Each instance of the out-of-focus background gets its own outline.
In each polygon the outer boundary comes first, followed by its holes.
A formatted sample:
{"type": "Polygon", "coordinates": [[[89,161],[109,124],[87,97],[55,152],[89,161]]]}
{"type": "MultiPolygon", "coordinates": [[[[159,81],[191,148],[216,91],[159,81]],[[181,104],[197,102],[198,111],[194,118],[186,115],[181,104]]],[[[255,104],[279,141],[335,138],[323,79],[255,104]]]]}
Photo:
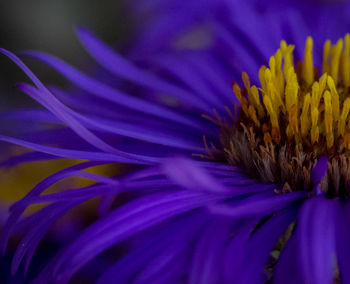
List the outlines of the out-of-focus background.
{"type": "MultiPolygon", "coordinates": [[[[105,0],[101,1],[85,0],[61,0],[57,1],[39,0],[2,0],[0,4],[0,47],[16,52],[24,50],[39,50],[53,54],[82,69],[91,66],[92,61],[81,46],[75,34],[74,27],[78,25],[87,27],[109,44],[121,49],[133,33],[133,21],[127,10],[126,0],[105,0]]],[[[15,88],[16,83],[23,81],[30,82],[25,74],[12,62],[0,53],[0,113],[6,110],[22,108],[26,106],[39,106],[38,104],[15,88]]],[[[1,169],[0,178],[13,179],[18,181],[19,186],[9,183],[0,183],[2,192],[0,192],[0,234],[6,218],[7,207],[12,201],[21,197],[42,178],[37,174],[44,165],[40,164],[33,168],[35,178],[30,178],[24,169],[1,169]],[[28,183],[27,187],[22,185],[28,183]]],[[[42,81],[48,84],[66,84],[67,82],[52,69],[35,60],[25,59],[27,64],[42,81]]],[[[9,247],[5,256],[0,255],[0,283],[26,283],[21,273],[10,277],[10,265],[14,247],[9,247]]],[[[44,241],[38,257],[34,256],[34,264],[29,272],[28,279],[34,277],[37,273],[41,264],[37,263],[45,263],[52,247],[57,246],[44,241]]],[[[0,161],[4,160],[3,156],[0,161]]]]}
{"type": "MultiPolygon", "coordinates": [[[[79,44],[74,31],[74,26],[79,25],[86,26],[106,41],[118,47],[130,37],[133,28],[132,23],[126,8],[126,0],[105,0],[101,1],[85,0],[62,0],[58,1],[36,0],[25,1],[21,0],[5,0],[0,2],[0,46],[12,51],[31,50],[39,50],[51,53],[77,66],[83,66],[87,61],[87,55],[79,44]]],[[[4,56],[0,54],[0,92],[1,98],[0,111],[24,104],[33,104],[32,100],[15,89],[14,85],[20,81],[27,80],[23,72],[4,56]]],[[[61,77],[51,69],[40,63],[31,60],[27,60],[31,68],[45,83],[60,83],[61,77]]]]}

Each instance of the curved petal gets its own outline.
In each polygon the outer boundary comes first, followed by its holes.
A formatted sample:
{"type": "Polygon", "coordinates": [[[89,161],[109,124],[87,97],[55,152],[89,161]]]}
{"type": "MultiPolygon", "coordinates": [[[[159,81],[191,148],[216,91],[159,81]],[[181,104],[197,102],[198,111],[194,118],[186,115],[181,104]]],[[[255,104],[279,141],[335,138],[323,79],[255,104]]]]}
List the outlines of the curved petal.
{"type": "Polygon", "coordinates": [[[116,162],[138,164],[152,164],[160,161],[160,158],[148,157],[147,156],[148,162],[145,161],[143,162],[131,159],[124,158],[114,154],[101,152],[83,151],[67,149],[58,148],[58,147],[45,146],[35,143],[33,143],[19,139],[14,138],[0,135],[0,141],[4,141],[21,146],[44,153],[60,157],[72,159],[92,160],[99,161],[116,162]]]}
{"type": "Polygon", "coordinates": [[[11,268],[11,273],[15,274],[20,264],[26,253],[30,256],[26,259],[26,270],[28,269],[31,258],[37,246],[47,231],[50,226],[60,217],[65,213],[73,208],[79,204],[78,202],[64,202],[60,203],[53,204],[47,207],[36,213],[38,216],[36,225],[31,227],[26,233],[25,237],[21,241],[14,255],[11,268]]]}
{"type": "Polygon", "coordinates": [[[51,55],[40,52],[36,52],[32,51],[23,53],[21,54],[38,59],[49,65],[61,73],[67,78],[81,88],[97,96],[125,107],[131,109],[138,111],[142,113],[146,113],[163,119],[166,119],[178,122],[196,129],[201,129],[201,125],[192,120],[165,107],[154,104],[154,103],[125,94],[106,85],[82,73],[63,61],[51,55]]]}
{"type": "Polygon", "coordinates": [[[219,218],[208,225],[205,231],[200,238],[193,254],[192,263],[189,270],[189,276],[188,283],[191,284],[201,283],[205,284],[216,283],[220,283],[220,270],[217,268],[223,266],[223,257],[233,226],[233,222],[227,219],[219,218]]]}
{"type": "Polygon", "coordinates": [[[304,199],[306,196],[306,192],[294,192],[280,195],[276,195],[273,190],[265,192],[253,194],[247,197],[245,196],[234,199],[231,203],[223,204],[216,204],[209,207],[211,213],[237,219],[242,218],[264,217],[272,213],[282,209],[287,206],[296,201],[304,199]]]}
{"type": "Polygon", "coordinates": [[[297,239],[295,234],[293,234],[288,241],[279,256],[276,267],[273,274],[272,283],[277,284],[283,283],[287,284],[302,283],[304,282],[300,269],[299,265],[298,246],[297,239]]]}
{"type": "Polygon", "coordinates": [[[222,279],[223,283],[234,283],[235,279],[236,279],[239,272],[242,268],[245,254],[246,245],[250,236],[250,235],[256,226],[258,221],[248,221],[247,223],[237,222],[235,227],[234,234],[233,238],[228,245],[224,254],[224,259],[222,269],[222,279]]]}
{"type": "Polygon", "coordinates": [[[205,190],[209,192],[222,193],[229,194],[229,189],[225,188],[220,182],[215,180],[202,169],[196,166],[195,163],[188,159],[182,158],[171,158],[173,159],[168,159],[162,164],[162,168],[165,174],[172,180],[178,184],[186,188],[197,190],[205,190]]]}
{"type": "Polygon", "coordinates": [[[183,102],[193,107],[208,111],[210,107],[206,105],[201,97],[195,96],[191,93],[160,79],[153,75],[137,68],[119,55],[113,50],[94,36],[94,35],[85,28],[79,27],[76,30],[80,40],[88,52],[104,67],[116,75],[153,89],[166,93],[178,98],[183,102]]]}
{"type": "Polygon", "coordinates": [[[218,197],[192,192],[170,191],[150,195],[131,202],[115,210],[96,222],[83,232],[78,239],[69,246],[60,257],[57,263],[54,271],[55,279],[60,282],[65,282],[78,270],[98,254],[128,237],[142,231],[170,218],[197,208],[214,201],[218,197]]]}
{"type": "Polygon", "coordinates": [[[98,281],[98,284],[108,283],[113,279],[118,279],[118,283],[130,283],[131,279],[140,274],[143,269],[147,268],[151,260],[160,255],[170,246],[175,245],[189,244],[191,239],[197,235],[198,231],[202,229],[203,225],[207,222],[207,216],[201,212],[197,212],[189,215],[188,214],[175,221],[175,223],[167,226],[163,229],[158,231],[151,239],[144,242],[139,246],[134,248],[125,256],[119,260],[105,271],[98,281]]]}
{"type": "Polygon", "coordinates": [[[349,201],[341,201],[337,203],[335,220],[336,232],[336,251],[338,263],[341,282],[346,284],[350,283],[350,269],[349,271],[350,263],[350,226],[349,228],[350,220],[350,205],[349,201]]]}
{"type": "Polygon", "coordinates": [[[264,223],[257,230],[247,242],[242,270],[238,272],[236,283],[265,283],[266,279],[265,271],[265,266],[274,247],[277,242],[295,218],[299,206],[295,204],[282,210],[271,217],[264,223]]]}
{"type": "Polygon", "coordinates": [[[310,199],[306,202],[301,209],[299,219],[298,217],[297,231],[298,251],[300,268],[302,272],[303,278],[306,283],[330,284],[333,280],[334,266],[334,261],[333,257],[335,252],[335,229],[334,220],[336,220],[335,209],[335,201],[329,200],[322,196],[321,196],[310,199]]]}

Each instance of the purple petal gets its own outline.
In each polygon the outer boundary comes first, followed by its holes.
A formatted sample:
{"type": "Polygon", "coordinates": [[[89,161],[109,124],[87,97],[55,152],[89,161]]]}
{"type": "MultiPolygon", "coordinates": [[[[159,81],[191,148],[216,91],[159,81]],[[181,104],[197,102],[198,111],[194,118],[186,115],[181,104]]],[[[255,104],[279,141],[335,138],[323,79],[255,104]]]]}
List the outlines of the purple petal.
{"type": "MultiPolygon", "coordinates": [[[[80,203],[74,202],[75,203],[70,202],[66,203],[58,203],[47,207],[36,213],[38,215],[37,222],[32,225],[31,229],[29,229],[19,245],[14,255],[12,264],[11,269],[12,274],[15,274],[23,258],[28,250],[35,251],[36,247],[47,231],[50,226],[60,217],[65,213],[80,203]]],[[[30,256],[26,265],[28,269],[30,261],[30,256]]]]}
{"type": "Polygon", "coordinates": [[[198,76],[198,70],[185,61],[179,56],[163,56],[159,55],[151,61],[156,64],[168,72],[173,76],[184,83],[187,87],[191,89],[197,94],[204,100],[208,102],[213,108],[223,108],[225,104],[224,102],[220,101],[220,97],[216,93],[212,91],[206,80],[207,78],[203,79],[198,76]]]}
{"type": "Polygon", "coordinates": [[[103,251],[125,239],[141,231],[151,227],[165,220],[217,200],[217,198],[210,195],[205,195],[193,192],[163,192],[144,197],[133,201],[121,207],[116,209],[92,225],[81,234],[79,238],[68,247],[62,255],[57,263],[55,270],[55,276],[56,280],[65,282],[80,268],[97,255],[103,251]]]}
{"type": "Polygon", "coordinates": [[[349,201],[341,201],[337,202],[336,215],[334,221],[336,228],[336,251],[339,268],[340,275],[342,283],[350,283],[350,269],[349,271],[350,263],[350,226],[349,228],[350,220],[350,205],[349,201]]]}
{"type": "MultiPolygon", "coordinates": [[[[118,151],[97,137],[95,135],[85,128],[66,112],[64,107],[49,91],[40,81],[29,69],[17,56],[10,52],[6,50],[0,48],[0,52],[4,54],[9,58],[23,70],[26,74],[35,84],[39,89],[39,90],[27,84],[23,84],[19,85],[22,91],[26,92],[41,103],[45,103],[43,104],[60,119],[69,125],[75,132],[89,143],[102,150],[108,152],[114,152],[118,151]]],[[[119,153],[123,156],[126,156],[121,152],[119,153]]]]}
{"type": "Polygon", "coordinates": [[[191,160],[183,158],[172,158],[165,161],[162,166],[164,172],[169,178],[169,179],[182,186],[186,188],[197,190],[203,190],[211,192],[222,193],[228,193],[228,189],[227,189],[218,181],[209,176],[204,170],[197,166],[191,160]]]}
{"type": "Polygon", "coordinates": [[[26,93],[34,98],[39,100],[39,102],[43,103],[48,109],[60,119],[64,122],[83,139],[90,144],[103,151],[109,153],[113,153],[119,155],[124,158],[129,158],[133,159],[132,157],[138,159],[142,156],[130,154],[116,149],[105,142],[95,135],[82,125],[74,118],[70,115],[68,111],[68,107],[63,105],[48,91],[44,93],[30,85],[22,83],[17,86],[26,93]]]}
{"type": "MultiPolygon", "coordinates": [[[[256,74],[258,74],[258,69],[263,61],[259,60],[261,64],[258,64],[256,57],[255,59],[256,52],[250,52],[247,47],[243,45],[240,38],[235,38],[228,30],[225,26],[216,23],[215,27],[215,31],[218,37],[231,49],[232,49],[232,53],[236,55],[234,61],[235,69],[239,69],[240,66],[244,66],[244,71],[248,73],[252,78],[254,83],[256,80],[256,74]]],[[[255,45],[250,45],[253,46],[255,45]]]]}
{"type": "Polygon", "coordinates": [[[299,259],[300,268],[302,272],[305,283],[312,283],[327,284],[332,283],[334,270],[333,264],[334,266],[333,258],[335,251],[335,229],[334,220],[336,220],[335,209],[335,201],[329,200],[322,196],[319,196],[306,201],[301,210],[297,226],[297,235],[299,259]]]}
{"type": "MultiPolygon", "coordinates": [[[[130,283],[131,279],[138,275],[143,268],[147,268],[151,260],[169,250],[169,246],[174,245],[187,245],[191,243],[190,241],[197,235],[207,221],[206,215],[202,211],[181,217],[172,224],[168,225],[148,240],[143,242],[139,245],[131,250],[128,254],[119,260],[109,268],[105,272],[100,278],[98,282],[99,284],[111,282],[111,279],[118,279],[118,283],[130,283]]],[[[171,246],[170,251],[171,252],[173,248],[171,246]]],[[[165,274],[163,270],[161,274],[165,274]]]]}
{"type": "Polygon", "coordinates": [[[124,163],[143,164],[152,164],[160,160],[160,159],[153,157],[147,157],[148,162],[144,161],[143,162],[132,159],[127,159],[114,154],[100,152],[84,151],[65,149],[55,147],[45,146],[35,143],[33,143],[19,139],[14,138],[0,135],[0,141],[4,141],[31,149],[37,151],[59,157],[67,158],[72,159],[93,160],[97,161],[118,162],[124,163]]]}
{"type": "Polygon", "coordinates": [[[43,161],[54,160],[58,159],[58,158],[50,156],[46,154],[38,152],[30,152],[19,155],[11,157],[8,159],[0,163],[0,168],[3,167],[14,167],[22,163],[39,161],[43,161]]]}
{"type": "MultiPolygon", "coordinates": [[[[72,112],[73,117],[74,116],[89,129],[107,132],[132,138],[139,139],[144,141],[182,149],[197,153],[200,153],[204,151],[203,142],[201,138],[195,142],[192,137],[182,137],[178,130],[170,131],[167,129],[156,129],[151,126],[145,125],[140,126],[139,124],[123,122],[114,120],[105,119],[98,117],[87,116],[72,112]]],[[[13,111],[6,113],[0,115],[1,118],[8,118],[20,120],[32,120],[38,123],[39,122],[62,124],[62,122],[50,113],[44,110],[20,110],[16,111],[13,111]]]]}
{"type": "Polygon", "coordinates": [[[119,55],[113,50],[94,36],[94,35],[85,28],[79,27],[76,30],[80,40],[88,52],[104,67],[108,70],[117,75],[141,85],[166,93],[178,98],[183,102],[193,107],[201,109],[203,111],[209,111],[211,108],[204,103],[200,97],[193,96],[192,93],[186,91],[165,81],[164,81],[150,73],[144,71],[137,68],[119,55]]]}
{"type": "Polygon", "coordinates": [[[204,80],[211,84],[212,88],[214,88],[214,93],[222,98],[224,102],[224,105],[230,105],[233,103],[237,103],[238,101],[236,97],[232,96],[232,92],[231,85],[228,85],[227,82],[231,82],[233,78],[231,72],[227,71],[218,61],[212,53],[213,52],[200,53],[198,51],[188,54],[186,57],[189,62],[194,65],[199,74],[203,74],[204,80]]]}
{"type": "Polygon", "coordinates": [[[247,223],[237,222],[233,239],[232,239],[227,248],[225,252],[223,266],[222,265],[223,280],[222,278],[223,283],[234,283],[234,282],[242,268],[244,259],[244,254],[246,247],[247,242],[251,233],[256,226],[257,221],[250,221],[247,223]]]}
{"type": "Polygon", "coordinates": [[[294,233],[290,238],[285,246],[281,252],[280,256],[279,256],[277,264],[273,274],[273,278],[272,280],[274,284],[284,283],[287,284],[303,283],[304,282],[300,271],[298,253],[297,255],[298,250],[298,246],[297,239],[294,233]]]}
{"type": "Polygon", "coordinates": [[[116,90],[96,80],[85,75],[68,64],[53,56],[39,52],[25,52],[24,55],[32,57],[42,61],[51,66],[81,88],[95,95],[123,106],[140,112],[150,114],[164,119],[168,119],[174,121],[199,129],[202,129],[196,122],[170,110],[164,107],[156,105],[148,101],[133,97],[116,90]]]}
{"type": "MultiPolygon", "coordinates": [[[[20,200],[22,202],[18,203],[22,206],[29,206],[35,204],[45,203],[52,202],[59,202],[79,200],[86,200],[106,195],[112,192],[115,194],[119,192],[126,191],[126,188],[120,187],[115,186],[117,185],[103,185],[97,184],[99,185],[94,185],[77,189],[66,190],[62,192],[59,192],[42,195],[43,196],[32,197],[20,200]]],[[[79,174],[72,174],[72,177],[79,177],[79,174]]]]}
{"type": "Polygon", "coordinates": [[[26,203],[27,199],[32,198],[39,195],[49,187],[59,181],[65,178],[70,176],[72,172],[98,165],[104,164],[100,162],[82,162],[84,163],[77,164],[62,170],[50,176],[43,180],[39,183],[23,198],[19,201],[12,205],[10,209],[11,213],[6,224],[3,229],[0,240],[1,250],[5,251],[8,239],[10,235],[14,230],[14,228],[17,224],[18,220],[24,211],[26,207],[25,203],[26,203]]]}
{"type": "Polygon", "coordinates": [[[252,236],[248,241],[245,253],[245,258],[242,269],[239,273],[238,279],[235,283],[263,283],[267,280],[264,274],[265,266],[269,258],[270,254],[277,242],[294,219],[298,208],[299,207],[294,205],[283,210],[274,215],[261,226],[252,236]]]}
{"type": "Polygon", "coordinates": [[[199,240],[193,256],[192,264],[190,267],[190,273],[188,283],[192,284],[201,283],[205,284],[214,283],[220,283],[220,268],[223,264],[223,257],[233,226],[232,221],[227,220],[220,218],[207,227],[206,231],[201,236],[199,240]]]}
{"type": "Polygon", "coordinates": [[[274,212],[282,209],[290,204],[295,201],[300,200],[306,197],[306,192],[294,192],[280,195],[276,195],[273,191],[268,191],[263,193],[257,194],[253,194],[252,196],[234,199],[230,204],[219,204],[210,206],[209,209],[211,213],[237,219],[243,218],[262,217],[266,216],[274,212]]]}
{"type": "Polygon", "coordinates": [[[155,279],[164,278],[166,271],[170,270],[172,274],[166,276],[168,279],[170,275],[174,279],[181,277],[182,275],[177,274],[178,268],[172,271],[171,266],[176,266],[176,262],[186,264],[185,269],[189,266],[189,260],[188,251],[192,249],[193,243],[198,237],[201,234],[202,228],[208,224],[207,219],[203,211],[201,212],[196,212],[201,219],[200,221],[191,221],[194,219],[187,220],[187,217],[182,217],[183,227],[188,226],[177,232],[167,241],[168,245],[147,264],[143,268],[134,281],[138,283],[154,283],[155,279]]]}

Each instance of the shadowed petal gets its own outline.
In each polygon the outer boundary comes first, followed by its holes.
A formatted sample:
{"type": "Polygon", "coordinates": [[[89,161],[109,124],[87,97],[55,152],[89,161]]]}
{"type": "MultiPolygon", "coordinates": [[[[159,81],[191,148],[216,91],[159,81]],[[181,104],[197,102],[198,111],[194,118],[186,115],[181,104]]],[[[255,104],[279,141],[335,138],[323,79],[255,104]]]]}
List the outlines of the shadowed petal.
{"type": "Polygon", "coordinates": [[[217,268],[222,266],[223,264],[225,249],[229,240],[230,233],[233,227],[233,222],[231,221],[219,218],[221,219],[213,221],[212,224],[208,225],[205,231],[201,236],[194,252],[192,263],[190,267],[190,271],[188,283],[191,284],[201,283],[205,284],[216,283],[220,283],[220,270],[217,268]]]}
{"type": "Polygon", "coordinates": [[[78,239],[67,248],[58,261],[54,272],[56,281],[65,282],[78,270],[98,254],[125,239],[135,234],[153,226],[165,220],[217,200],[217,196],[205,195],[193,192],[169,191],[150,195],[133,201],[121,207],[116,209],[96,222],[83,232],[78,239]]]}
{"type": "Polygon", "coordinates": [[[232,203],[217,204],[210,206],[209,211],[215,214],[237,219],[242,218],[250,218],[258,216],[263,217],[268,215],[274,212],[282,209],[290,204],[295,201],[304,199],[306,196],[305,192],[294,192],[286,194],[279,195],[275,195],[274,190],[271,191],[267,191],[259,194],[255,194],[247,197],[238,197],[237,199],[233,199],[232,203]]]}
{"type": "Polygon", "coordinates": [[[349,201],[342,201],[337,203],[336,214],[335,218],[336,222],[336,251],[339,268],[340,275],[342,283],[346,284],[350,283],[350,269],[349,271],[350,263],[350,225],[349,227],[350,221],[350,205],[349,201]]]}
{"type": "Polygon", "coordinates": [[[303,283],[303,279],[301,273],[299,265],[298,246],[297,239],[294,233],[290,238],[280,254],[276,267],[273,274],[273,283],[278,284],[283,283],[288,284],[303,283]]]}
{"type": "Polygon", "coordinates": [[[136,97],[130,96],[108,86],[82,73],[63,61],[51,55],[40,52],[29,51],[21,54],[35,58],[42,61],[51,66],[82,89],[107,100],[123,106],[140,112],[150,114],[165,119],[174,121],[196,128],[201,128],[198,123],[165,107],[157,105],[149,101],[143,100],[136,97]]]}
{"type": "Polygon", "coordinates": [[[213,178],[202,169],[196,165],[193,161],[183,158],[172,158],[165,161],[162,166],[165,174],[172,180],[183,187],[200,191],[203,190],[210,192],[223,193],[229,193],[229,189],[224,187],[220,182],[220,181],[213,178]]]}
{"type": "MultiPolygon", "coordinates": [[[[166,227],[148,241],[143,242],[141,245],[135,248],[124,257],[119,260],[109,268],[106,271],[99,279],[98,284],[108,283],[113,279],[118,279],[119,283],[130,283],[132,277],[139,273],[150,264],[150,260],[152,260],[163,253],[168,251],[169,246],[178,244],[179,245],[186,245],[190,244],[190,240],[194,237],[207,221],[207,216],[202,212],[198,212],[190,215],[186,215],[175,221],[175,223],[166,227]]],[[[164,274],[163,270],[160,274],[164,274]]]]}
{"type": "Polygon", "coordinates": [[[252,236],[248,241],[242,269],[238,274],[237,281],[233,283],[265,283],[267,277],[264,270],[272,250],[277,242],[295,218],[299,206],[295,204],[285,209],[280,211],[267,220],[252,236]]]}
{"type": "Polygon", "coordinates": [[[116,75],[140,84],[174,96],[178,98],[183,102],[194,107],[199,108],[206,111],[210,110],[210,107],[206,105],[201,97],[196,97],[191,93],[162,80],[151,74],[137,68],[119,55],[113,50],[94,36],[90,31],[82,27],[78,27],[76,30],[80,40],[86,49],[101,65],[109,70],[116,75]]]}
{"type": "Polygon", "coordinates": [[[251,233],[256,225],[257,221],[248,221],[247,223],[237,222],[235,229],[234,237],[233,238],[226,249],[224,256],[224,260],[222,268],[222,279],[223,283],[234,283],[235,280],[240,270],[242,269],[246,244],[249,238],[251,233]]]}
{"type": "Polygon", "coordinates": [[[311,283],[328,284],[332,283],[334,270],[335,239],[335,229],[334,220],[336,220],[335,209],[335,204],[333,200],[327,200],[323,195],[312,199],[306,202],[301,209],[299,219],[297,225],[297,235],[299,260],[300,268],[302,272],[305,283],[311,283]]]}

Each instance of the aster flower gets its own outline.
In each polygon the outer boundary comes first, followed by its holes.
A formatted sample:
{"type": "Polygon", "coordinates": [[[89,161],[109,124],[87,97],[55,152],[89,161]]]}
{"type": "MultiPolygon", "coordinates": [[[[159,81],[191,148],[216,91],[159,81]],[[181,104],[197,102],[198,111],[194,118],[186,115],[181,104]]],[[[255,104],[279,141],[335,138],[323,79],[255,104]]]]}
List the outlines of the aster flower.
{"type": "MultiPolygon", "coordinates": [[[[99,64],[116,77],[114,83],[105,78],[97,79],[81,72],[56,57],[39,52],[27,52],[23,54],[40,60],[54,68],[81,89],[67,92],[56,87],[46,87],[17,56],[6,50],[0,50],[25,71],[35,86],[25,83],[17,85],[20,89],[43,105],[47,110],[23,110],[6,114],[6,118],[25,119],[56,126],[18,138],[0,136],[1,140],[30,148],[36,152],[16,158],[22,161],[57,157],[87,160],[51,175],[35,186],[29,194],[11,207],[10,216],[2,233],[1,245],[4,251],[9,236],[21,229],[25,234],[14,256],[11,271],[16,272],[23,259],[26,271],[37,246],[49,227],[71,209],[93,198],[100,198],[99,212],[101,217],[58,253],[36,279],[36,283],[67,283],[74,274],[108,249],[118,247],[122,250],[115,254],[115,261],[100,275],[99,283],[165,283],[262,283],[271,280],[277,283],[329,283],[335,280],[350,281],[348,243],[350,233],[347,227],[349,215],[349,159],[350,139],[349,122],[350,100],[348,96],[350,81],[350,35],[333,43],[327,40],[321,53],[324,34],[309,29],[314,38],[306,37],[308,26],[296,20],[298,13],[292,10],[282,13],[272,10],[261,13],[244,6],[233,6],[221,20],[214,12],[207,24],[213,28],[210,44],[196,48],[169,52],[155,44],[143,60],[132,53],[133,62],[126,60],[84,28],[77,28],[78,36],[85,48],[99,64]],[[88,168],[110,163],[122,163],[135,165],[128,174],[112,177],[86,172],[88,168]],[[84,187],[44,193],[50,186],[71,176],[94,180],[94,184],[84,187]],[[34,204],[49,204],[37,212],[21,218],[26,208],[34,204]],[[228,83],[233,80],[235,99],[228,83]],[[134,96],[125,94],[128,89],[134,96]]],[[[339,22],[338,32],[345,33],[348,26],[339,22]]]]}

